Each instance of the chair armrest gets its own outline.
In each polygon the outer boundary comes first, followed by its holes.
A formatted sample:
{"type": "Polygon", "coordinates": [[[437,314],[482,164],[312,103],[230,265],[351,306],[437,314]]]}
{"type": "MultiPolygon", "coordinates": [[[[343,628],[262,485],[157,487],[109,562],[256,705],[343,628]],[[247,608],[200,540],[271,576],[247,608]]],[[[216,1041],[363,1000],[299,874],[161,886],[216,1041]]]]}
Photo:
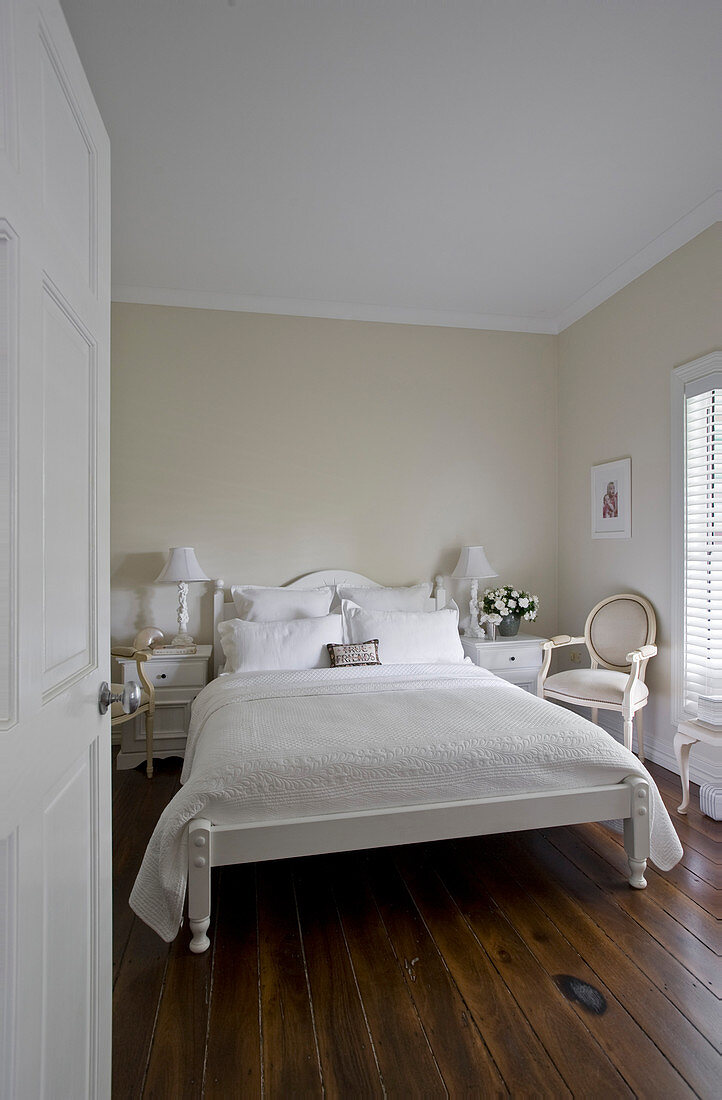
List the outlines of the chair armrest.
{"type": "Polygon", "coordinates": [[[551,650],[572,644],[583,644],[585,640],[584,636],[579,637],[566,635],[558,635],[543,643],[542,648],[543,651],[551,650]]]}
{"type": "Polygon", "coordinates": [[[140,662],[148,661],[152,655],[152,651],[148,649],[137,650],[132,647],[115,646],[111,650],[111,655],[114,657],[130,658],[140,662]]]}
{"type": "Polygon", "coordinates": [[[558,635],[542,643],[543,661],[537,679],[537,696],[543,699],[544,693],[544,684],[548,674],[551,663],[553,652],[555,649],[574,644],[585,644],[585,638],[576,636],[564,635],[558,635]]]}
{"type": "Polygon", "coordinates": [[[627,654],[625,659],[628,663],[633,664],[647,660],[656,655],[658,651],[656,645],[652,644],[648,644],[627,654]]]}

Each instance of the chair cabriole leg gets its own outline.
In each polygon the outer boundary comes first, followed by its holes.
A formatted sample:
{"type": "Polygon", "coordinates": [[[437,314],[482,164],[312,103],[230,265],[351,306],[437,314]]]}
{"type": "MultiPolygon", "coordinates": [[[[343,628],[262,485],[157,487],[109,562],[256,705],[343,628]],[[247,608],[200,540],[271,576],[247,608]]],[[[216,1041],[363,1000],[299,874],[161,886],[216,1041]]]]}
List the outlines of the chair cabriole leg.
{"type": "Polygon", "coordinates": [[[207,934],[210,923],[211,909],[210,889],[211,877],[211,826],[209,821],[202,819],[194,819],[188,825],[188,914],[192,937],[190,947],[191,953],[203,953],[211,944],[207,934]]]}
{"type": "Polygon", "coordinates": [[[674,749],[678,764],[680,775],[682,790],[682,801],[678,808],[679,814],[687,814],[690,799],[689,778],[689,755],[691,747],[695,742],[683,733],[677,732],[674,739],[674,749]]]}

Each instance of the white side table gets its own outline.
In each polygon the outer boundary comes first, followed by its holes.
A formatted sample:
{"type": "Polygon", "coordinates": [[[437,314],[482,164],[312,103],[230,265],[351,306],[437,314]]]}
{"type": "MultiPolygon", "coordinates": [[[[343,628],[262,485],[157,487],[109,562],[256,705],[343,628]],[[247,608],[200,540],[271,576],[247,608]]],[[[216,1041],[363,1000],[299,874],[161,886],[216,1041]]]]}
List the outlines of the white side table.
{"type": "Polygon", "coordinates": [[[537,676],[542,663],[542,643],[548,639],[521,633],[512,638],[498,638],[494,641],[462,636],[461,640],[465,655],[470,657],[474,663],[491,671],[506,680],[519,686],[536,695],[537,676]]]}
{"type": "MultiPolygon", "coordinates": [[[[674,749],[679,768],[682,788],[682,802],[678,808],[679,814],[686,814],[689,806],[689,753],[692,746],[699,742],[712,745],[722,750],[722,729],[707,726],[695,720],[690,720],[679,723],[674,740],[674,749]]],[[[716,813],[722,811],[718,792],[708,785],[700,789],[700,801],[706,803],[701,809],[716,820],[720,820],[716,813]],[[703,791],[707,797],[703,800],[703,791]]]]}
{"type": "MultiPolygon", "coordinates": [[[[145,665],[146,675],[155,688],[156,703],[153,739],[153,757],[158,758],[184,756],[192,701],[208,681],[209,665],[213,647],[209,645],[198,645],[196,654],[174,654],[164,653],[152,657],[145,665]]],[[[121,747],[117,757],[116,767],[121,770],[133,768],[145,760],[145,737],[144,722],[138,719],[121,725],[121,747]]],[[[136,665],[131,659],[118,658],[124,684],[137,678],[136,665]]]]}

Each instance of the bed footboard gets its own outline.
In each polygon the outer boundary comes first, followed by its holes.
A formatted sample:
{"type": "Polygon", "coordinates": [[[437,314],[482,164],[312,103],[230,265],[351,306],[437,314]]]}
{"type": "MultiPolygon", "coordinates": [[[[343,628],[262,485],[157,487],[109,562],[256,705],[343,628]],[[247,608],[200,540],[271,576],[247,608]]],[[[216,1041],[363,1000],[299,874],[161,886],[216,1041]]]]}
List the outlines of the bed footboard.
{"type": "Polygon", "coordinates": [[[211,867],[393,845],[622,818],[624,822],[624,843],[630,866],[629,885],[637,890],[646,888],[644,874],[650,851],[650,786],[644,778],[634,775],[606,787],[544,792],[447,803],[334,814],[313,818],[214,826],[205,818],[192,819],[188,825],[188,915],[192,936],[190,951],[202,954],[211,944],[207,934],[211,916],[211,867]]]}
{"type": "Polygon", "coordinates": [[[204,819],[192,819],[188,827],[188,914],[192,937],[189,950],[194,953],[203,953],[211,944],[207,934],[210,923],[211,903],[211,872],[212,858],[211,845],[212,841],[211,822],[204,819]]]}

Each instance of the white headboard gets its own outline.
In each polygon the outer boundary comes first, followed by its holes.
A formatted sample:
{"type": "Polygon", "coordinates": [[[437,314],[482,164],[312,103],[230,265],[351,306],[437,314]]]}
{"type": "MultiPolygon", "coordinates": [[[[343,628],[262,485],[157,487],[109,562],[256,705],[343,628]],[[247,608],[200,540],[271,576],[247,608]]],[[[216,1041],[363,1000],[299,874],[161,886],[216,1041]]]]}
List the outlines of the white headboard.
{"type": "MultiPolygon", "coordinates": [[[[292,589],[306,589],[320,587],[324,585],[334,588],[339,585],[348,585],[381,587],[378,583],[358,573],[340,569],[328,569],[307,574],[283,586],[292,589]]],[[[218,676],[223,663],[223,651],[220,643],[219,630],[220,623],[237,617],[233,600],[225,601],[225,580],[215,579],[213,593],[213,668],[214,676],[218,676]]],[[[432,597],[428,601],[429,611],[444,608],[447,602],[442,575],[435,577],[435,584],[432,597]]]]}

